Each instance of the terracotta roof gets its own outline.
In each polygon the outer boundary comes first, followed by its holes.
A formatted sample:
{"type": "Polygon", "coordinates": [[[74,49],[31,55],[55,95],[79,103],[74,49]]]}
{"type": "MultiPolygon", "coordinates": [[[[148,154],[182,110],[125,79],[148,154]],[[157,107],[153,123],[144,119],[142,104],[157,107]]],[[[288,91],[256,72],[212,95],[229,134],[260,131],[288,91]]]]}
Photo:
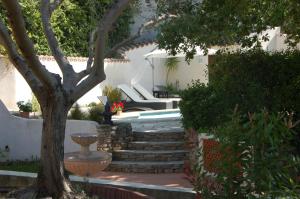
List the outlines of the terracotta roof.
{"type": "MultiPolygon", "coordinates": [[[[144,47],[150,45],[156,44],[156,42],[152,40],[153,41],[149,41],[142,41],[134,43],[128,44],[127,46],[120,48],[117,52],[120,56],[122,58],[106,58],[105,61],[107,63],[126,63],[130,61],[126,56],[125,53],[128,51],[144,47]]],[[[67,59],[71,62],[83,62],[87,61],[88,58],[86,57],[67,57],[67,59]]],[[[44,55],[40,55],[39,58],[42,61],[55,61],[54,57],[52,56],[44,55]]],[[[0,55],[0,57],[5,57],[7,56],[0,55]]]]}
{"type": "Polygon", "coordinates": [[[133,43],[121,48],[117,51],[118,54],[125,59],[129,59],[127,58],[125,53],[128,51],[133,50],[147,46],[152,45],[157,43],[154,41],[143,41],[141,42],[133,43]]]}

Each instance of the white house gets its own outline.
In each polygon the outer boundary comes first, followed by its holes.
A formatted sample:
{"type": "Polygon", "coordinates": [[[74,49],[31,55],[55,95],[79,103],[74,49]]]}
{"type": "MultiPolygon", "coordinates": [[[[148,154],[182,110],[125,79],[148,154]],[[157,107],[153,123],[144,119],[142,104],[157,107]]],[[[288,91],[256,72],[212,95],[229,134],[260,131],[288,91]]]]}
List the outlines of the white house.
{"type": "MultiPolygon", "coordinates": [[[[165,66],[166,58],[158,57],[148,57],[147,61],[144,55],[153,52],[157,47],[157,43],[142,43],[126,49],[123,53],[125,58],[123,59],[109,59],[105,60],[105,70],[107,77],[107,79],[94,88],[78,101],[79,104],[84,105],[98,101],[97,96],[101,95],[105,85],[111,85],[116,87],[119,84],[128,84],[139,83],[149,91],[151,92],[153,88],[153,85],[166,85],[166,80],[167,70],[165,66]]],[[[32,99],[32,92],[24,79],[10,63],[6,57],[0,57],[0,98],[9,110],[17,110],[16,102],[21,100],[26,101],[32,99]]],[[[209,62],[209,55],[197,55],[189,64],[185,62],[184,57],[180,56],[178,58],[179,61],[177,69],[169,74],[169,82],[174,84],[177,82],[179,88],[184,89],[193,80],[200,79],[201,82],[206,83],[208,82],[207,71],[207,65],[209,62]]],[[[284,43],[286,36],[280,33],[280,28],[274,28],[263,33],[263,34],[268,33],[270,41],[262,42],[262,48],[267,51],[281,51],[287,49],[288,46],[284,43]]],[[[52,56],[40,56],[39,58],[49,71],[60,74],[60,70],[52,56]]],[[[77,57],[69,57],[68,59],[75,68],[75,71],[79,71],[85,69],[87,58],[77,57]]],[[[300,49],[300,45],[298,45],[298,49],[300,49]]]]}
{"type": "MultiPolygon", "coordinates": [[[[94,88],[79,100],[78,103],[82,105],[98,101],[97,96],[101,95],[105,85],[111,85],[116,87],[119,84],[125,83],[129,85],[133,83],[139,83],[151,92],[153,88],[153,83],[152,72],[154,72],[154,79],[155,85],[166,85],[166,68],[164,65],[166,59],[158,59],[154,58],[151,60],[154,66],[154,70],[144,56],[144,55],[156,48],[156,43],[151,43],[149,44],[145,44],[139,45],[124,52],[126,59],[109,59],[105,60],[105,70],[107,79],[94,88]]],[[[6,57],[0,57],[0,84],[2,85],[0,88],[0,98],[9,110],[17,110],[16,101],[27,101],[32,99],[32,91],[24,79],[9,61],[6,57]]],[[[196,57],[189,66],[184,60],[184,58],[179,58],[178,70],[171,74],[170,75],[170,79],[177,80],[180,82],[180,88],[182,88],[193,79],[200,79],[204,82],[208,82],[205,73],[207,62],[207,58],[203,57],[202,58],[196,57]]],[[[40,60],[46,67],[50,71],[54,73],[61,74],[60,70],[53,57],[47,56],[39,56],[40,60]]],[[[87,58],[77,57],[70,57],[69,60],[74,67],[76,72],[85,69],[87,58]]]]}

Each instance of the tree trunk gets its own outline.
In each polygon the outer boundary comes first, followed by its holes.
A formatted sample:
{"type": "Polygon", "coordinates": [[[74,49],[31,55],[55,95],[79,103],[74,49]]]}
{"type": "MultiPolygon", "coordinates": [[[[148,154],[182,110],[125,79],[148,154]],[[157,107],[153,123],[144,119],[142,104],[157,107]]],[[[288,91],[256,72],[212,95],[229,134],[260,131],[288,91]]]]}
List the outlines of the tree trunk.
{"type": "Polygon", "coordinates": [[[66,125],[67,115],[69,108],[63,95],[58,95],[61,97],[48,97],[47,102],[43,104],[42,108],[43,116],[43,128],[42,132],[41,153],[41,165],[37,180],[38,196],[41,197],[50,196],[54,198],[68,198],[68,195],[72,192],[70,184],[68,178],[64,172],[64,149],[65,129],[66,125]]]}

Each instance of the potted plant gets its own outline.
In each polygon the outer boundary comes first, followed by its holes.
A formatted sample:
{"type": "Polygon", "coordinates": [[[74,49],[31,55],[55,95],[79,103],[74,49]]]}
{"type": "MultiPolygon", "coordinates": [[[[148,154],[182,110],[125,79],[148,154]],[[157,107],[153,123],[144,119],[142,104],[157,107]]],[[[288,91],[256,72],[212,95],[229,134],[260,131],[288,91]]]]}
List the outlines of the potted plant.
{"type": "Polygon", "coordinates": [[[20,101],[16,103],[18,104],[17,105],[19,109],[20,115],[20,116],[25,118],[29,118],[30,111],[31,113],[32,111],[32,104],[29,102],[25,103],[24,101],[20,101]]]}
{"type": "Polygon", "coordinates": [[[114,113],[115,113],[119,116],[122,112],[122,111],[124,108],[124,104],[121,102],[114,102],[111,108],[111,112],[114,113]]]}

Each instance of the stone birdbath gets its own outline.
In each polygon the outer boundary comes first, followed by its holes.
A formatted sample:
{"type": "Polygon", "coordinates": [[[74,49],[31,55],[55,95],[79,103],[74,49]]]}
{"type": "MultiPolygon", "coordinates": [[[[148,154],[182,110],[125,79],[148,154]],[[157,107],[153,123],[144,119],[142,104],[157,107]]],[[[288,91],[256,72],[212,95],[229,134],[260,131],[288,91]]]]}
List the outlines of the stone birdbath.
{"type": "Polygon", "coordinates": [[[73,141],[81,146],[81,150],[79,151],[69,153],[65,153],[64,161],[66,169],[72,173],[82,176],[91,176],[102,171],[111,163],[112,157],[110,153],[102,151],[90,151],[90,145],[94,143],[98,140],[98,135],[96,134],[78,133],[76,134],[72,134],[71,137],[73,141]]]}

